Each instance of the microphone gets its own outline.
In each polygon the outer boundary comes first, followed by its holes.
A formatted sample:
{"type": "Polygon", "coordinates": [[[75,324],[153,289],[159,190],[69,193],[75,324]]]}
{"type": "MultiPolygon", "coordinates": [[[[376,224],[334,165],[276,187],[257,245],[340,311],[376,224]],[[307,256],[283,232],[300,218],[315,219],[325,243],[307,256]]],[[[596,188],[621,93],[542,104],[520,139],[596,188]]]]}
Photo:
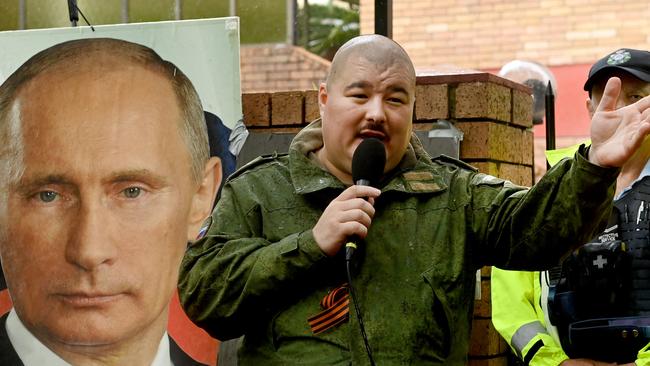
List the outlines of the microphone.
{"type": "MultiPolygon", "coordinates": [[[[361,185],[376,187],[383,174],[386,161],[386,154],[384,145],[378,138],[365,138],[359,145],[354,152],[352,160],[352,174],[354,185],[361,185]]],[[[351,237],[345,245],[346,249],[346,260],[350,261],[356,248],[357,248],[356,237],[351,237]]]]}

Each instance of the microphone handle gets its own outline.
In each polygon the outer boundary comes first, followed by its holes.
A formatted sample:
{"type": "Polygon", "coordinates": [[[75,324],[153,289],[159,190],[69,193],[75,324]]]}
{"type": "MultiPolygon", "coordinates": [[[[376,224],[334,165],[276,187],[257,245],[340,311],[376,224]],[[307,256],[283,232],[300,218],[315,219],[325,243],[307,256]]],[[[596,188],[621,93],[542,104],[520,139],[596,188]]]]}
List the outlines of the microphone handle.
{"type": "Polygon", "coordinates": [[[355,185],[371,186],[369,185],[371,185],[369,180],[367,179],[359,179],[355,181],[355,185]]]}
{"type": "Polygon", "coordinates": [[[346,261],[350,261],[352,259],[354,252],[357,248],[357,244],[355,238],[356,237],[352,237],[346,242],[345,247],[345,257],[346,261]]]}
{"type": "MultiPolygon", "coordinates": [[[[349,238],[345,245],[345,255],[346,261],[350,261],[352,259],[354,252],[357,248],[357,245],[358,239],[356,235],[349,238]]],[[[355,181],[355,185],[371,186],[369,185],[371,185],[369,180],[367,179],[359,179],[355,181]]]]}

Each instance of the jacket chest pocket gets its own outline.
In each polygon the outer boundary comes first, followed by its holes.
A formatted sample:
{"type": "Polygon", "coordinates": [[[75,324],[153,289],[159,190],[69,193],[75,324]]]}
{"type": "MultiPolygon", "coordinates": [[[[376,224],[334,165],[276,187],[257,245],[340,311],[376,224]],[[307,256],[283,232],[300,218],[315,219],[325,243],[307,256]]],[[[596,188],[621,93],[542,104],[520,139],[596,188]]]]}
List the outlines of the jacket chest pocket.
{"type": "Polygon", "coordinates": [[[263,213],[263,219],[261,223],[263,226],[263,234],[267,240],[273,242],[278,241],[290,235],[302,232],[311,229],[317,222],[320,215],[318,211],[302,205],[294,204],[296,205],[287,205],[284,207],[279,207],[263,213]]]}

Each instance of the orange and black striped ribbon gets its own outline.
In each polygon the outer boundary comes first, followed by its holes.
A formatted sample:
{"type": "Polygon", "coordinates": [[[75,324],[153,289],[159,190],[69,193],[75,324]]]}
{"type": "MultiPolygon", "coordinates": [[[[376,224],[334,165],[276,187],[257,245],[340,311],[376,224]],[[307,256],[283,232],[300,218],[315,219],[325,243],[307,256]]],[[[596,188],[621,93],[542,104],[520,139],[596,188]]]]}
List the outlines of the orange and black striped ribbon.
{"type": "Polygon", "coordinates": [[[348,320],[349,316],[349,288],[347,282],[333,290],[322,299],[320,305],[324,310],[317,314],[308,318],[308,322],[314,334],[319,334],[348,320]]]}

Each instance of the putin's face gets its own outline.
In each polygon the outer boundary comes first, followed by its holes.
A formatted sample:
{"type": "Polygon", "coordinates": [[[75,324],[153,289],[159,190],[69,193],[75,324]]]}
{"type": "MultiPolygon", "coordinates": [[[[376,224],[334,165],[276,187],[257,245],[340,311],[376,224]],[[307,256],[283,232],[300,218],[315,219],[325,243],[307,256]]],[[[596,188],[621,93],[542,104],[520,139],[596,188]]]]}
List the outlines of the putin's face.
{"type": "Polygon", "coordinates": [[[162,76],[135,65],[105,68],[100,70],[89,67],[71,71],[60,70],[39,75],[22,89],[16,100],[19,110],[23,173],[18,182],[9,185],[4,218],[4,239],[0,243],[0,253],[10,294],[17,314],[29,330],[47,346],[98,346],[119,344],[140,337],[154,329],[161,337],[166,324],[168,303],[176,287],[179,266],[195,216],[198,184],[190,176],[190,155],[179,132],[180,110],[172,87],[162,76]]]}

